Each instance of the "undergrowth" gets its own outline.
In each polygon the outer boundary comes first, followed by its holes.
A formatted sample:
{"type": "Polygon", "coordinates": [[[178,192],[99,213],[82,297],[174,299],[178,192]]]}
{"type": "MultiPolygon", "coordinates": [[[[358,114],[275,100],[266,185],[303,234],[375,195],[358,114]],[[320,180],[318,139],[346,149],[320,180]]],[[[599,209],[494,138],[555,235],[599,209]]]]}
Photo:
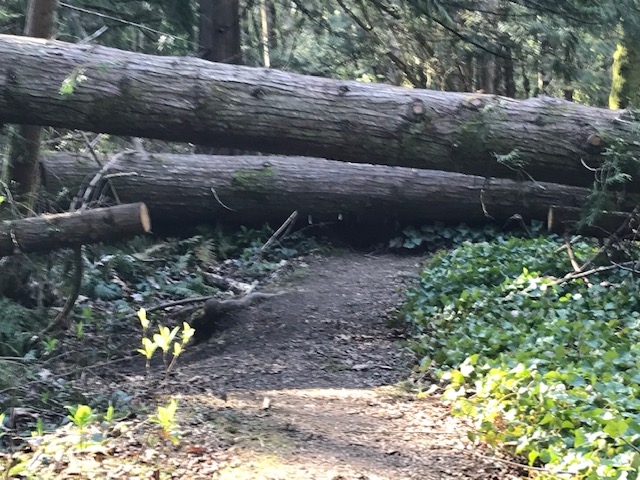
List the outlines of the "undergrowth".
{"type": "MultiPolygon", "coordinates": [[[[445,398],[454,403],[456,413],[473,417],[476,431],[470,436],[499,448],[505,448],[522,457],[524,462],[543,471],[537,471],[538,478],[637,479],[640,463],[640,281],[623,270],[615,270],[589,277],[590,285],[583,280],[559,281],[571,268],[562,243],[551,237],[526,239],[498,237],[491,242],[465,243],[453,250],[436,254],[422,274],[419,286],[409,292],[405,317],[416,332],[411,344],[423,370],[435,373],[446,386],[445,398]]],[[[577,261],[582,262],[594,256],[596,245],[583,240],[573,244],[577,261]]]]}
{"type": "MultiPolygon", "coordinates": [[[[214,274],[232,275],[235,279],[250,282],[264,277],[279,269],[287,259],[318,249],[318,243],[314,239],[294,234],[276,243],[264,251],[261,249],[274,232],[268,225],[258,229],[241,228],[233,233],[217,228],[202,228],[199,234],[188,238],[153,239],[149,237],[138,237],[128,242],[114,245],[95,245],[83,247],[83,276],[79,301],[73,314],[76,324],[81,323],[85,334],[106,328],[122,329],[118,319],[133,313],[147,302],[155,303],[201,296],[212,296],[220,291],[214,274]]],[[[0,282],[0,356],[18,356],[50,350],[52,343],[46,343],[43,348],[32,340],[46,327],[48,317],[53,319],[55,309],[63,304],[69,289],[67,282],[74,267],[70,253],[60,252],[47,255],[27,255],[18,263],[30,265],[30,270],[17,281],[10,281],[14,273],[4,269],[0,282]],[[20,284],[20,289],[12,288],[13,283],[20,284]]]]}
{"type": "Polygon", "coordinates": [[[124,432],[161,449],[178,442],[177,403],[173,397],[167,405],[158,405],[148,392],[159,393],[195,331],[181,318],[196,315],[203,298],[229,288],[225,281],[253,285],[284,266],[289,259],[319,249],[319,244],[312,238],[292,234],[263,248],[274,232],[266,226],[260,229],[243,228],[233,233],[209,228],[190,238],[151,239],[143,236],[118,245],[93,245],[82,248],[83,274],[81,293],[73,313],[73,328],[66,332],[41,333],[49,317],[60,307],[69,288],[64,281],[75,268],[68,252],[37,256],[22,255],[15,263],[28,261],[29,271],[13,283],[6,268],[0,278],[0,292],[11,293],[11,298],[0,297],[0,379],[0,477],[58,478],[53,471],[60,459],[82,457],[86,452],[105,448],[124,432]],[[143,328],[140,353],[145,361],[145,390],[133,384],[113,392],[113,385],[90,389],[84,382],[84,366],[107,372],[119,366],[118,361],[133,351],[140,338],[137,316],[143,328]],[[199,299],[167,312],[162,309],[149,320],[143,307],[157,308],[182,298],[199,299]],[[162,356],[162,362],[152,362],[155,351],[162,356]],[[146,423],[157,423],[161,433],[148,427],[146,423]],[[148,419],[144,421],[133,421],[137,417],[148,419]],[[149,414],[156,406],[157,414],[149,414]]]}
{"type": "MultiPolygon", "coordinates": [[[[69,288],[66,281],[74,267],[68,251],[46,255],[22,255],[15,263],[26,263],[30,268],[27,275],[19,278],[20,282],[10,282],[10,272],[3,270],[0,283],[0,367],[6,375],[0,375],[0,413],[13,406],[38,408],[45,416],[57,417],[60,404],[86,404],[92,408],[105,408],[113,399],[94,396],[90,398],[72,382],[83,368],[105,359],[121,358],[136,349],[137,327],[136,313],[142,308],[152,308],[184,298],[201,298],[197,302],[154,316],[162,321],[164,327],[184,324],[197,316],[203,297],[212,296],[229,286],[220,283],[226,279],[250,285],[279,269],[290,259],[319,248],[315,239],[293,234],[275,243],[268,249],[261,249],[274,232],[269,226],[259,229],[242,228],[231,233],[218,229],[203,229],[198,235],[188,238],[155,239],[140,237],[118,245],[95,245],[83,247],[83,277],[80,295],[72,315],[73,326],[69,331],[42,333],[64,302],[69,288]],[[53,373],[57,368],[65,372],[64,378],[58,380],[53,373]],[[22,289],[10,288],[14,283],[20,285],[22,289]],[[12,298],[3,297],[9,291],[12,298]]],[[[19,421],[19,428],[29,428],[29,418],[19,421]]]]}

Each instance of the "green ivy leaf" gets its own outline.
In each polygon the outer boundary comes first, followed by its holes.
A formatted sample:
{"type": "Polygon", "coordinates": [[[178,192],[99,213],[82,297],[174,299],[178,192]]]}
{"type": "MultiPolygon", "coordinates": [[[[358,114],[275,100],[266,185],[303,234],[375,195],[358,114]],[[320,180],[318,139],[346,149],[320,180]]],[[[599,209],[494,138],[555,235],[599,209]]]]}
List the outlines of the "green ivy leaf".
{"type": "Polygon", "coordinates": [[[605,433],[611,437],[611,438],[616,439],[623,435],[626,430],[628,426],[627,421],[620,419],[612,420],[607,423],[604,428],[605,433]]]}

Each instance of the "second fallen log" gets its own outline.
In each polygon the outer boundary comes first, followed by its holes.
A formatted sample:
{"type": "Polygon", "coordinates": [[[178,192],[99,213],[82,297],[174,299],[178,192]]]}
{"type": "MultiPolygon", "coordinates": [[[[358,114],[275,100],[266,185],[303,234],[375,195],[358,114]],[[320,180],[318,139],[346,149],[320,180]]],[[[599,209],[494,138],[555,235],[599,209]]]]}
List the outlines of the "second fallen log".
{"type": "MultiPolygon", "coordinates": [[[[419,224],[437,220],[453,223],[465,222],[474,223],[493,221],[504,223],[514,215],[519,215],[526,221],[533,219],[546,221],[549,207],[553,205],[576,207],[584,205],[589,193],[588,189],[557,184],[516,181],[418,169],[338,162],[314,158],[268,156],[146,155],[130,152],[120,156],[106,175],[123,201],[130,202],[144,201],[148,205],[154,224],[170,224],[174,225],[223,221],[241,224],[281,223],[296,209],[299,213],[298,218],[314,223],[327,221],[352,225],[367,225],[382,229],[409,223],[419,224]]],[[[82,155],[58,154],[43,158],[43,183],[50,193],[56,195],[64,189],[75,193],[83,181],[96,173],[94,159],[82,155]]]]}
{"type": "Polygon", "coordinates": [[[85,244],[99,242],[111,242],[150,232],[151,228],[150,218],[146,206],[142,203],[134,203],[105,208],[42,216],[8,222],[0,223],[0,256],[7,256],[15,253],[44,252],[60,248],[76,247],[85,244]]]}

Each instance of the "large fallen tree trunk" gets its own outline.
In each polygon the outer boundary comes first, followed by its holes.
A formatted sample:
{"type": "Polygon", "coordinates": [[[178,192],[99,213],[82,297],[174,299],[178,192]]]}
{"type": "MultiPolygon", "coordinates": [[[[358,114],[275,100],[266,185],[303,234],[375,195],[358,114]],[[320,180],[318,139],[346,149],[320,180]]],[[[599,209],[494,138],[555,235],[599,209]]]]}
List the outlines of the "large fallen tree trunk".
{"type": "MultiPolygon", "coordinates": [[[[149,208],[154,225],[171,223],[223,221],[244,224],[283,221],[296,209],[300,217],[315,223],[327,221],[352,225],[376,225],[381,229],[399,223],[416,223],[440,220],[448,222],[505,222],[514,215],[521,215],[525,221],[532,219],[546,220],[549,207],[553,205],[582,206],[588,195],[588,189],[548,183],[499,179],[428,170],[347,163],[312,158],[265,156],[147,155],[131,152],[122,155],[106,174],[120,199],[126,202],[144,201],[149,208]]],[[[43,183],[51,194],[57,195],[63,188],[76,193],[83,181],[94,176],[96,168],[94,159],[81,155],[59,154],[43,158],[43,183]]]]}
{"type": "Polygon", "coordinates": [[[104,208],[49,215],[8,222],[0,223],[0,257],[17,253],[44,252],[60,248],[74,247],[89,243],[115,241],[150,232],[151,226],[149,215],[146,206],[142,203],[137,203],[104,208]]]}
{"type": "Polygon", "coordinates": [[[487,176],[519,178],[523,170],[535,180],[587,186],[593,182],[593,173],[583,165],[597,166],[605,136],[629,141],[631,151],[640,153],[633,124],[619,120],[622,113],[587,107],[546,96],[522,101],[488,95],[431,91],[304,76],[274,70],[213,63],[194,58],[159,57],[101,47],[0,35],[0,122],[59,126],[114,134],[140,136],[283,154],[314,156],[347,161],[452,171],[487,176]],[[495,155],[503,155],[501,163],[495,155]]]}

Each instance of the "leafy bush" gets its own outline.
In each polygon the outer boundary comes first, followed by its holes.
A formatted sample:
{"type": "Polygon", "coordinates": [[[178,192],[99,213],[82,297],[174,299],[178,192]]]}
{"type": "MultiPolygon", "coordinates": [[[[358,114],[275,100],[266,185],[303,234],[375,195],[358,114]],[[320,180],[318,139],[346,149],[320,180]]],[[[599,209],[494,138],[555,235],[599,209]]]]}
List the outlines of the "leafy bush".
{"type": "Polygon", "coordinates": [[[21,356],[29,350],[29,345],[32,333],[43,327],[44,322],[39,312],[24,307],[8,299],[0,297],[0,356],[21,356]]]}
{"type": "MultiPolygon", "coordinates": [[[[464,244],[453,251],[437,254],[423,273],[418,287],[409,292],[405,315],[416,331],[412,347],[421,358],[423,369],[438,368],[437,373],[448,385],[444,397],[454,402],[456,413],[473,416],[479,437],[490,444],[512,446],[515,453],[525,455],[530,465],[546,465],[550,478],[562,471],[578,478],[638,478],[637,469],[640,465],[640,344],[639,280],[621,272],[607,272],[608,278],[590,277],[591,287],[581,280],[563,283],[555,280],[570,270],[566,253],[557,251],[561,244],[552,238],[499,238],[491,243],[464,244]]],[[[576,257],[583,261],[595,253],[594,246],[582,240],[574,245],[576,257]]]]}
{"type": "MultiPolygon", "coordinates": [[[[400,235],[390,240],[389,245],[390,249],[401,249],[414,250],[421,249],[433,251],[443,248],[456,247],[467,241],[472,242],[488,241],[505,237],[495,225],[488,224],[481,228],[473,227],[463,223],[456,226],[448,226],[441,222],[435,222],[420,227],[408,226],[403,228],[400,235]]],[[[538,234],[546,228],[541,221],[532,221],[530,225],[519,231],[513,231],[508,235],[512,236],[538,234]]]]}

